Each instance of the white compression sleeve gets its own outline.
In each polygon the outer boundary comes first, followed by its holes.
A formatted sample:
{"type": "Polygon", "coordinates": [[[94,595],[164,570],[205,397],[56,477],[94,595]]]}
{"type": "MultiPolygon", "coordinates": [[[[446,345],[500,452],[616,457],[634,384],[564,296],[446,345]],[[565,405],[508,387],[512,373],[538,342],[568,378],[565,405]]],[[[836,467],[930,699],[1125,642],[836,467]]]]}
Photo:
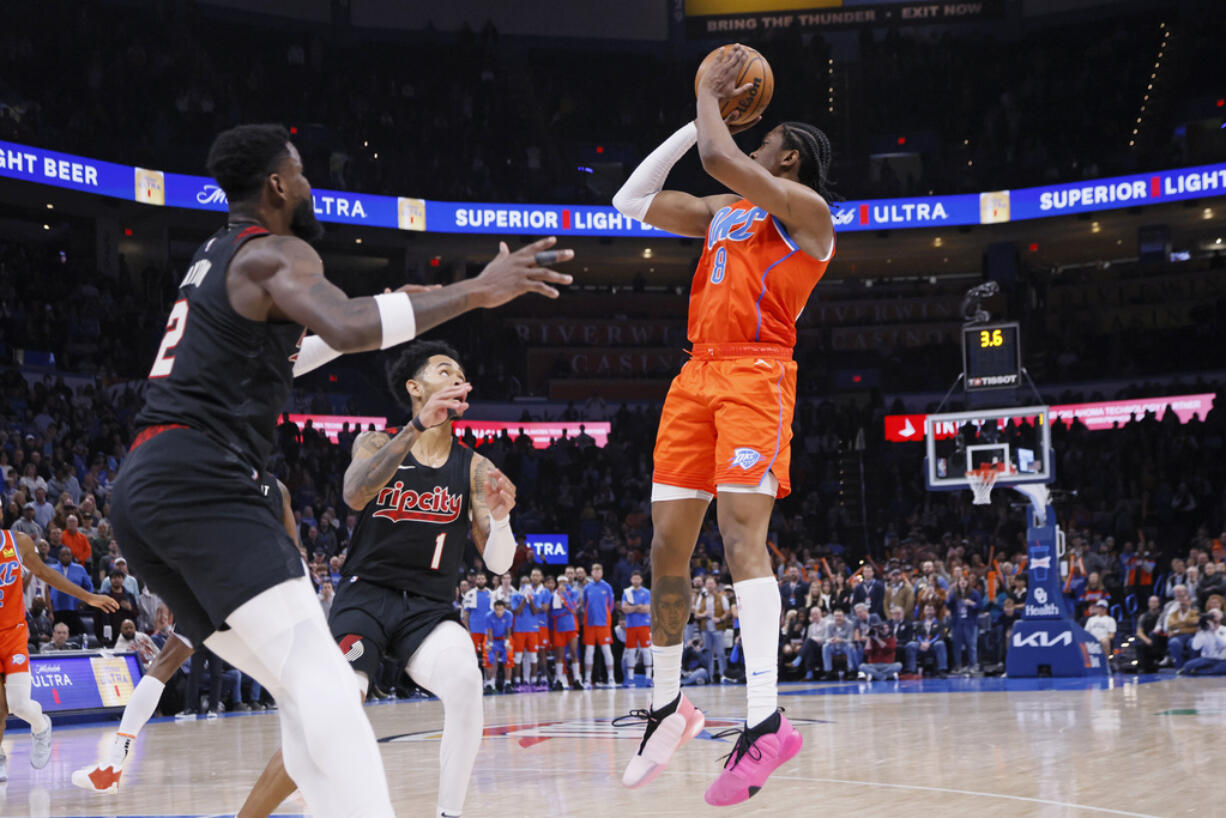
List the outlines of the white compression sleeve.
{"type": "Polygon", "coordinates": [[[312,335],[305,338],[294,360],[293,377],[297,378],[310,372],[341,356],[343,354],[330,347],[319,335],[312,335]]]}
{"type": "Polygon", "coordinates": [[[511,568],[516,548],[516,542],[509,520],[509,516],[500,521],[493,518],[492,513],[489,517],[489,534],[483,554],[487,569],[497,574],[503,574],[511,568]]]}
{"type": "Polygon", "coordinates": [[[654,198],[661,190],[673,165],[695,145],[697,140],[697,130],[694,122],[690,122],[678,130],[644,159],[614,196],[611,204],[622,214],[643,221],[654,198]]]}
{"type": "Polygon", "coordinates": [[[9,712],[30,724],[32,733],[41,733],[47,729],[47,720],[43,713],[41,706],[31,695],[31,674],[27,672],[8,674],[5,678],[5,690],[9,712]]]}

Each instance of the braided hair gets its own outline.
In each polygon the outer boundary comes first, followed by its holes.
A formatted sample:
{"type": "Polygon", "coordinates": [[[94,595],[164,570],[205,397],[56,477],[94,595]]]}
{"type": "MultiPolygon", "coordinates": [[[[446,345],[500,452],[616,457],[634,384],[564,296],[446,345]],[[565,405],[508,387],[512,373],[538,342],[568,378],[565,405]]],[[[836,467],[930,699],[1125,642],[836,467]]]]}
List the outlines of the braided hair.
{"type": "Polygon", "coordinates": [[[801,158],[799,181],[817,191],[832,206],[836,197],[832,189],[829,174],[832,161],[832,153],[829,140],[822,130],[810,124],[799,122],[783,122],[782,126],[783,130],[783,146],[787,149],[797,150],[801,158]]]}

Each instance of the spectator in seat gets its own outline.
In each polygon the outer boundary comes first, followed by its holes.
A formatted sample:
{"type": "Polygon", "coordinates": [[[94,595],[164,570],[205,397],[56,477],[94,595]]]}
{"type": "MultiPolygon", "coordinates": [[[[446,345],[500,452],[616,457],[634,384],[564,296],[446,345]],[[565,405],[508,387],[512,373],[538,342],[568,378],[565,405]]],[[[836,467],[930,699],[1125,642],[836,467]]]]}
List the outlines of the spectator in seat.
{"type": "Polygon", "coordinates": [[[116,569],[111,575],[102,595],[109,596],[118,602],[120,608],[112,613],[95,612],[94,616],[95,626],[95,636],[107,647],[113,646],[120,634],[124,620],[137,616],[137,605],[136,598],[124,588],[124,574],[116,569]]]}
{"type": "Polygon", "coordinates": [[[852,596],[853,605],[863,602],[868,604],[869,613],[884,618],[884,585],[880,580],[875,578],[875,569],[870,565],[865,565],[862,569],[863,580],[855,587],[852,596]]]}
{"type": "Polygon", "coordinates": [[[1079,597],[1079,606],[1078,614],[1084,616],[1090,615],[1092,607],[1100,600],[1109,602],[1109,593],[1102,584],[1101,575],[1097,572],[1091,572],[1088,577],[1086,585],[1079,597]]]}
{"type": "Polygon", "coordinates": [[[687,643],[683,652],[682,665],[681,686],[705,685],[711,682],[707,669],[711,664],[710,652],[703,645],[703,638],[697,635],[687,643]]]}
{"type": "Polygon", "coordinates": [[[137,629],[134,621],[129,618],[124,618],[120,626],[120,637],[115,641],[114,649],[115,653],[134,652],[138,654],[143,667],[147,668],[152,662],[160,650],[151,637],[137,629]]]}
{"type": "Polygon", "coordinates": [[[895,661],[896,656],[897,642],[890,630],[890,625],[874,615],[870,621],[866,642],[865,661],[860,664],[858,678],[862,680],[877,681],[898,679],[902,664],[895,661]]]}
{"type": "Polygon", "coordinates": [[[119,556],[114,559],[111,574],[117,571],[123,575],[123,586],[125,590],[135,598],[139,597],[140,593],[139,581],[129,573],[128,565],[125,557],[119,556]]]}
{"type": "Polygon", "coordinates": [[[788,568],[785,581],[780,584],[780,594],[784,611],[794,611],[802,608],[809,593],[810,587],[809,583],[801,581],[798,567],[794,565],[788,568]]]}
{"type": "Polygon", "coordinates": [[[47,609],[45,597],[40,595],[34,598],[28,611],[26,619],[29,641],[35,647],[34,652],[38,652],[38,648],[52,640],[54,624],[47,609]]]}
{"type": "Polygon", "coordinates": [[[318,594],[318,598],[323,609],[325,617],[329,616],[334,596],[334,587],[331,579],[324,579],[321,584],[320,589],[318,594]]]}
{"type": "Polygon", "coordinates": [[[824,643],[822,647],[823,668],[827,679],[832,680],[837,677],[833,667],[833,660],[836,655],[842,655],[846,657],[848,673],[856,673],[859,665],[859,655],[854,641],[855,627],[847,618],[843,609],[836,609],[826,629],[824,643]]]}
{"type": "Polygon", "coordinates": [[[1191,643],[1192,649],[1200,651],[1200,656],[1187,660],[1182,669],[1178,671],[1180,675],[1210,675],[1219,676],[1226,675],[1226,627],[1223,627],[1220,612],[1215,610],[1201,615],[1198,621],[1198,629],[1191,643]]]}
{"type": "Polygon", "coordinates": [[[1226,594],[1226,573],[1222,567],[1211,561],[1206,561],[1203,567],[1203,576],[1197,589],[1196,594],[1200,609],[1206,611],[1209,597],[1216,595],[1226,594]]]}
{"type": "Polygon", "coordinates": [[[780,659],[785,662],[792,663],[799,660],[800,651],[804,641],[808,623],[807,611],[790,610],[785,613],[784,624],[780,630],[780,659]]]}
{"type": "Polygon", "coordinates": [[[55,507],[47,499],[45,488],[41,487],[34,490],[34,519],[45,531],[55,518],[55,507]]]}
{"type": "Polygon", "coordinates": [[[1014,600],[1011,596],[1004,599],[1002,612],[993,625],[997,635],[996,643],[998,647],[997,663],[1002,663],[1006,661],[1014,626],[1023,617],[1014,600]]]}
{"type": "Polygon", "coordinates": [[[1092,606],[1092,615],[1087,618],[1084,626],[1087,631],[1096,638],[1103,648],[1104,655],[1109,660],[1112,656],[1113,651],[1112,647],[1117,628],[1117,624],[1108,612],[1108,602],[1104,599],[1097,599],[1092,606]]]}
{"type": "Polygon", "coordinates": [[[800,650],[799,660],[805,672],[805,681],[813,681],[821,663],[822,647],[828,620],[824,620],[819,606],[812,606],[809,612],[810,616],[809,623],[805,631],[805,638],[800,650]]]}
{"type": "Polygon", "coordinates": [[[1174,588],[1179,585],[1185,584],[1186,574],[1186,562],[1182,559],[1177,557],[1171,560],[1170,573],[1165,582],[1162,589],[1162,598],[1169,600],[1173,600],[1174,596],[1174,588]]]}
{"type": "Polygon", "coordinates": [[[938,675],[943,678],[948,674],[948,652],[945,640],[948,634],[948,630],[944,622],[937,617],[937,608],[935,604],[929,603],[924,606],[923,619],[916,624],[914,640],[906,646],[908,672],[912,673],[916,672],[919,659],[930,654],[935,656],[938,675]]]}
{"type": "Polygon", "coordinates": [[[68,514],[66,522],[66,527],[61,536],[61,541],[72,553],[74,561],[89,569],[92,564],[93,551],[88,539],[79,529],[79,520],[75,514],[68,514]]]}
{"type": "Polygon", "coordinates": [[[905,610],[901,605],[895,604],[890,609],[890,618],[886,624],[890,631],[890,635],[894,637],[896,644],[896,660],[902,658],[905,662],[906,646],[913,642],[914,634],[913,627],[906,617],[905,610]]]}
{"type": "Polygon", "coordinates": [[[23,507],[21,518],[14,523],[11,527],[13,531],[24,533],[31,537],[36,542],[44,536],[44,528],[35,520],[35,504],[32,502],[26,502],[23,507]]]}
{"type": "MultiPolygon", "coordinates": [[[[1168,653],[1176,669],[1181,669],[1189,656],[1192,639],[1198,629],[1199,613],[1196,607],[1192,605],[1192,597],[1187,586],[1175,586],[1174,592],[1176,603],[1174,609],[1168,612],[1166,619],[1166,631],[1168,635],[1168,653]]],[[[1194,569],[1188,568],[1189,574],[1194,569]]]]}
{"type": "Polygon", "coordinates": [[[1137,633],[1137,649],[1138,671],[1142,673],[1155,673],[1162,658],[1167,653],[1167,636],[1161,629],[1163,611],[1160,598],[1156,595],[1151,595],[1148,599],[1148,606],[1145,612],[1139,617],[1137,633]]]}
{"type": "MultiPolygon", "coordinates": [[[[53,618],[57,624],[64,623],[73,636],[84,633],[85,628],[78,610],[79,601],[70,595],[53,588],[50,590],[53,618]]],[[[52,569],[62,574],[70,581],[92,593],[95,589],[93,583],[84,567],[74,562],[71,550],[67,548],[59,548],[57,564],[51,565],[52,569]]],[[[102,612],[97,612],[96,617],[103,617],[102,612]]]]}
{"type": "MultiPolygon", "coordinates": [[[[914,611],[915,599],[915,593],[910,581],[905,578],[899,568],[895,567],[889,571],[889,580],[884,591],[884,601],[885,609],[890,612],[891,619],[893,619],[893,608],[897,606],[906,614],[910,615],[914,611]]],[[[905,645],[905,640],[899,643],[905,645]]]]}
{"type": "Polygon", "coordinates": [[[969,577],[964,573],[958,578],[957,583],[947,599],[947,604],[950,609],[953,629],[953,663],[955,667],[955,673],[963,671],[976,672],[978,668],[978,615],[982,605],[980,594],[977,590],[971,587],[969,577]],[[962,664],[965,658],[966,664],[962,664]]]}
{"type": "Polygon", "coordinates": [[[59,622],[54,627],[51,641],[42,645],[40,653],[45,654],[58,652],[71,651],[80,649],[79,645],[69,640],[70,633],[67,624],[63,622],[59,622]]]}

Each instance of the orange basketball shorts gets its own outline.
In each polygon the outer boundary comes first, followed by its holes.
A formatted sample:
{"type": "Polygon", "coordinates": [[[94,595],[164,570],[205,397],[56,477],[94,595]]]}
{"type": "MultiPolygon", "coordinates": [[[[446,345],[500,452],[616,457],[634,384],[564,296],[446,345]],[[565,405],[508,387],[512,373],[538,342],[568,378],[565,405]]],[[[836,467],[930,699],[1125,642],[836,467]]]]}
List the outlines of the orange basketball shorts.
{"type": "Polygon", "coordinates": [[[526,652],[534,653],[537,651],[538,639],[538,634],[535,630],[530,632],[516,632],[512,634],[512,645],[513,653],[517,655],[526,652]]]}
{"type": "Polygon", "coordinates": [[[626,648],[630,649],[635,648],[651,648],[651,630],[650,626],[626,627],[626,648]]]}
{"type": "Polygon", "coordinates": [[[553,648],[564,648],[569,644],[570,640],[577,637],[577,631],[553,631],[553,648]]]}
{"type": "Polygon", "coordinates": [[[474,632],[469,633],[475,649],[479,656],[483,651],[486,640],[486,634],[474,632]]]}
{"type": "Polygon", "coordinates": [[[609,625],[597,626],[599,625],[589,625],[584,628],[583,637],[583,643],[585,646],[608,645],[612,643],[612,631],[609,625]]]}
{"type": "Polygon", "coordinates": [[[715,493],[718,485],[757,486],[770,471],[779,482],[778,499],[790,493],[789,469],[792,419],[795,402],[797,368],[789,349],[765,345],[695,345],[695,353],[672,382],[663,408],[654,453],[654,483],[715,493]]]}
{"type": "Polygon", "coordinates": [[[0,631],[0,675],[7,675],[25,672],[29,672],[29,660],[27,638],[27,627],[24,622],[12,627],[0,631]]]}

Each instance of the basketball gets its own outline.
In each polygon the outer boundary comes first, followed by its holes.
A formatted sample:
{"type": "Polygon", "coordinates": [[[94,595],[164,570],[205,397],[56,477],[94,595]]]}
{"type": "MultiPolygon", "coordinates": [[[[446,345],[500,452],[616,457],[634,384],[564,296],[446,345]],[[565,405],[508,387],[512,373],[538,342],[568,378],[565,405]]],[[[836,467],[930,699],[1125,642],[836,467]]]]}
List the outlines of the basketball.
{"type": "MultiPolygon", "coordinates": [[[[741,45],[750,54],[736,80],[737,88],[747,83],[753,83],[752,87],[739,95],[722,101],[720,112],[729,125],[737,126],[751,122],[762,115],[773,97],[774,81],[772,69],[763,55],[755,49],[741,45]]],[[[709,53],[700,64],[695,77],[695,91],[696,95],[704,72],[713,64],[720,50],[717,48],[709,53]]]]}

